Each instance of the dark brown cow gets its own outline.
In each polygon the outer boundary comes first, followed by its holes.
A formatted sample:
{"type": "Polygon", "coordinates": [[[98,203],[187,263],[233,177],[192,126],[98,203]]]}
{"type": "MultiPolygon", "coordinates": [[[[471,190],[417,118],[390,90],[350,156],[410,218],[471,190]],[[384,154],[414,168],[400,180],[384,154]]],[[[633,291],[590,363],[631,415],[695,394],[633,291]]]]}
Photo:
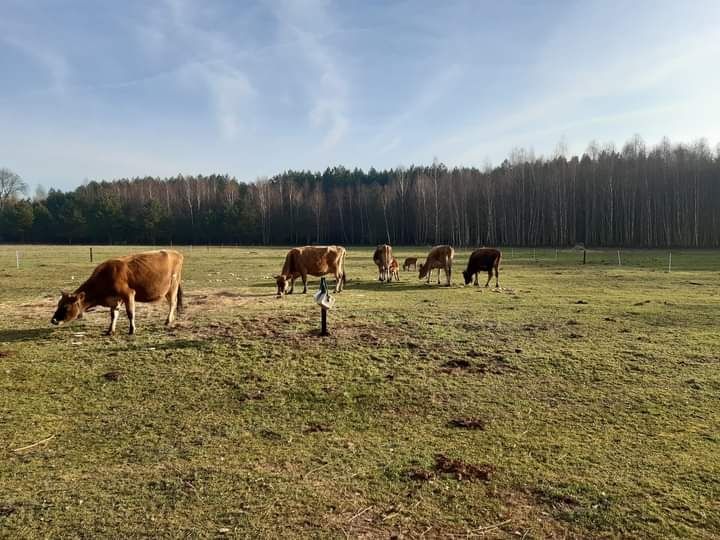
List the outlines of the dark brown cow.
{"type": "Polygon", "coordinates": [[[154,302],[164,298],[168,301],[169,311],[166,321],[167,326],[175,320],[176,311],[182,308],[182,298],[181,275],[184,255],[175,250],[162,250],[141,253],[108,260],[97,266],[88,280],[72,293],[63,292],[56,311],[51,321],[54,325],[70,322],[82,316],[84,312],[97,306],[109,307],[111,319],[107,334],[112,335],[115,331],[120,305],[124,303],[129,321],[129,334],[135,334],[135,302],[154,302]]]}
{"type": "Polygon", "coordinates": [[[430,275],[433,269],[438,269],[438,285],[440,282],[440,269],[444,270],[448,287],[451,283],[452,264],[454,257],[454,249],[448,245],[440,245],[432,248],[428,255],[424,264],[420,264],[419,273],[419,280],[427,276],[427,284],[430,280],[430,275]]]}
{"type": "Polygon", "coordinates": [[[390,280],[391,282],[394,277],[396,281],[399,281],[399,265],[398,260],[394,257],[393,256],[389,267],[389,282],[390,280]]]}
{"type": "Polygon", "coordinates": [[[491,248],[481,248],[472,252],[468,262],[467,269],[463,272],[464,280],[466,285],[470,283],[474,277],[474,285],[478,287],[478,272],[488,272],[488,278],[485,287],[488,287],[494,271],[496,282],[496,288],[499,288],[499,266],[501,259],[501,251],[491,248]]]}
{"type": "Polygon", "coordinates": [[[303,293],[307,293],[307,275],[318,277],[333,273],[336,281],[335,292],[341,292],[346,279],[344,268],[344,262],[346,254],[345,248],[341,246],[305,246],[291,249],[286,256],[284,264],[280,275],[276,276],[278,298],[284,294],[292,294],[295,280],[301,276],[304,288],[303,293]]]}
{"type": "Polygon", "coordinates": [[[378,280],[382,282],[391,281],[391,277],[389,274],[389,267],[392,260],[392,249],[390,245],[386,244],[382,244],[377,247],[373,255],[373,262],[377,265],[379,274],[378,280]]]}
{"type": "Polygon", "coordinates": [[[403,264],[403,271],[407,271],[410,270],[411,265],[414,270],[418,269],[417,268],[417,258],[415,257],[408,257],[410,258],[406,258],[403,264]]]}

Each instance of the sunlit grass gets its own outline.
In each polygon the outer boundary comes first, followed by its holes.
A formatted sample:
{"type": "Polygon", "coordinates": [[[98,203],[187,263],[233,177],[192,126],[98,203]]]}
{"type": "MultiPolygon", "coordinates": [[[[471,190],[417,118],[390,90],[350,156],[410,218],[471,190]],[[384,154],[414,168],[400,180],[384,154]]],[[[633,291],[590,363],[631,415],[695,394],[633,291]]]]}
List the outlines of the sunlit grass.
{"type": "MultiPolygon", "coordinates": [[[[624,251],[618,267],[616,251],[589,251],[584,267],[581,251],[504,249],[499,291],[459,286],[468,252],[458,252],[452,288],[429,286],[408,272],[390,286],[378,283],[369,248],[348,248],[348,284],[329,317],[331,337],[318,338],[319,312],[310,294],[275,299],[273,276],[279,271],[286,249],[182,247],[187,311],[173,330],[163,327],[165,305],[138,307],[138,335],[129,337],[123,314],[115,338],[101,336],[109,317],[101,309],[68,327],[50,328],[49,321],[61,289],[74,289],[92,270],[87,247],[0,246],[0,537],[135,536],[356,537],[480,535],[686,537],[708,538],[720,535],[720,337],[720,252],[672,251],[673,272],[667,273],[668,251],[624,251]],[[434,471],[437,454],[495,468],[489,482],[434,471]],[[482,419],[485,429],[460,429],[448,423],[455,419],[482,419]],[[13,451],[53,436],[51,440],[26,450],[13,451]]],[[[94,247],[95,262],[140,248],[94,247]]],[[[423,256],[424,248],[395,248],[396,257],[423,256]]]]}

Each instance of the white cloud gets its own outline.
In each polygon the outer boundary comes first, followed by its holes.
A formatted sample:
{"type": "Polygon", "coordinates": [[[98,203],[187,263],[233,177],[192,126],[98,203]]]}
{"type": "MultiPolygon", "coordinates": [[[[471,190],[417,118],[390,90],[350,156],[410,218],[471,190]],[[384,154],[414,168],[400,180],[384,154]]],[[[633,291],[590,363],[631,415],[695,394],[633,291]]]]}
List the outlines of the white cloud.
{"type": "Polygon", "coordinates": [[[310,1],[306,2],[282,2],[274,5],[274,13],[282,28],[281,34],[290,34],[295,39],[304,62],[316,73],[310,77],[319,82],[309,85],[312,104],[308,113],[308,118],[312,126],[324,129],[325,133],[321,142],[321,150],[328,151],[337,146],[345,137],[350,128],[348,108],[348,87],[345,76],[341,72],[332,51],[322,43],[324,39],[337,33],[336,26],[329,13],[325,2],[310,1]]]}

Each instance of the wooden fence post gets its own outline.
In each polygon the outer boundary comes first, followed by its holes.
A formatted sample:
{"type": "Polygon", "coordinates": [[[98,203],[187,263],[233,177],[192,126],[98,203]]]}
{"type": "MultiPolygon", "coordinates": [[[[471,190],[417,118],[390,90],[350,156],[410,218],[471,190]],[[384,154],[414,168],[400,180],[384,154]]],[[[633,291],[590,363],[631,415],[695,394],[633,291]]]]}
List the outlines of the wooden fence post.
{"type": "Polygon", "coordinates": [[[586,263],[586,253],[587,253],[586,249],[583,249],[583,265],[587,264],[586,263]]]}

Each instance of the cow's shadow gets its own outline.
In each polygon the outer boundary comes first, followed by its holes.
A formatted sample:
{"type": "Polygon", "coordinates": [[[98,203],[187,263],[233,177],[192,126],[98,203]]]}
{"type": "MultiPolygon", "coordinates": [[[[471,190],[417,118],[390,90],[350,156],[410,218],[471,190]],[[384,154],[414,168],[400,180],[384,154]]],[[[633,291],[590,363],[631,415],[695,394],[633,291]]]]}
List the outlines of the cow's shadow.
{"type": "Polygon", "coordinates": [[[348,282],[345,289],[349,291],[354,290],[386,292],[403,292],[419,290],[446,290],[450,288],[457,288],[462,286],[454,283],[449,287],[443,281],[439,286],[436,282],[428,284],[426,282],[394,281],[390,283],[381,282],[377,281],[366,281],[348,282]]]}
{"type": "Polygon", "coordinates": [[[12,329],[8,330],[0,330],[0,343],[4,342],[8,343],[15,342],[21,342],[36,341],[47,338],[53,333],[54,329],[52,328],[35,328],[31,329],[20,329],[16,330],[12,329]]]}

